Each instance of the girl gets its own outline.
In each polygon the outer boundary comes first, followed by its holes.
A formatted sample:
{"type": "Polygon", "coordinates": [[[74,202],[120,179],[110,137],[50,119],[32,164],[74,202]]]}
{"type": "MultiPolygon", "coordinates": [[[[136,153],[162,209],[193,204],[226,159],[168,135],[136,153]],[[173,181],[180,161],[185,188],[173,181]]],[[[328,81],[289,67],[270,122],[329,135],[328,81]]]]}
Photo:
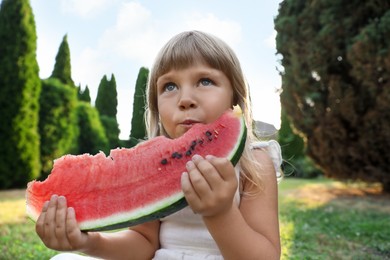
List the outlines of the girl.
{"type": "MultiPolygon", "coordinates": [[[[280,147],[275,141],[256,143],[253,134],[249,132],[245,150],[238,165],[234,167],[227,159],[210,156],[204,158],[195,154],[187,164],[187,171],[182,174],[181,185],[189,207],[163,219],[146,223],[115,233],[81,232],[77,226],[74,209],[67,207],[65,197],[54,196],[46,204],[36,224],[36,232],[48,248],[64,251],[79,251],[91,256],[110,259],[278,259],[280,255],[280,244],[278,218],[277,187],[277,176],[275,170],[279,168],[281,160],[280,147]]],[[[196,123],[209,123],[214,121],[225,111],[235,105],[239,105],[244,113],[248,129],[252,129],[252,121],[250,109],[250,100],[239,62],[234,53],[223,41],[211,35],[196,31],[180,33],[173,38],[162,48],[151,70],[148,87],[148,133],[150,138],[161,135],[173,138],[179,137],[196,123]]],[[[80,257],[74,254],[60,254],[56,258],[62,257],[66,259],[80,257]]]]}

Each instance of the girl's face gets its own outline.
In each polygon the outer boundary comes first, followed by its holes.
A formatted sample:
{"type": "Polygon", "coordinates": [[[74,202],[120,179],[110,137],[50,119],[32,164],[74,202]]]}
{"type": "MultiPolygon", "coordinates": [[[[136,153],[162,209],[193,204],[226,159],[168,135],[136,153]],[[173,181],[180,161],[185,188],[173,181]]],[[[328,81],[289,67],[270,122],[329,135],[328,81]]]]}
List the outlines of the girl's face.
{"type": "Polygon", "coordinates": [[[216,120],[223,112],[232,107],[233,99],[233,90],[230,81],[223,72],[212,68],[207,63],[199,62],[187,68],[178,70],[171,70],[157,79],[157,104],[161,123],[168,135],[172,138],[180,137],[196,123],[210,123],[216,120]]]}

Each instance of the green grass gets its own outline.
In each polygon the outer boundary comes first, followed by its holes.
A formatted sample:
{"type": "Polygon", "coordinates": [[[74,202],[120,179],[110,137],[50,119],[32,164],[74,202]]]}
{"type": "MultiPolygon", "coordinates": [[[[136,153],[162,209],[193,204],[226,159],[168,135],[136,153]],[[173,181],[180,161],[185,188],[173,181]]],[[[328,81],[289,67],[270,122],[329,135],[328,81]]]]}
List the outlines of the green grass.
{"type": "MultiPolygon", "coordinates": [[[[360,183],[348,184],[325,179],[303,180],[287,178],[279,184],[280,202],[279,204],[282,246],[282,259],[390,259],[390,196],[379,194],[377,186],[369,186],[360,183]]],[[[48,259],[57,253],[46,248],[36,235],[34,223],[25,216],[24,190],[13,190],[11,191],[0,191],[0,259],[48,259]]]]}
{"type": "Polygon", "coordinates": [[[0,196],[0,259],[48,259],[56,254],[56,252],[46,248],[35,233],[35,226],[32,221],[25,216],[25,207],[24,190],[12,190],[10,191],[1,191],[0,196]]]}
{"type": "Polygon", "coordinates": [[[286,179],[280,183],[280,215],[282,246],[282,259],[390,259],[390,197],[379,194],[378,187],[361,184],[348,184],[327,180],[306,180],[286,179]]]}

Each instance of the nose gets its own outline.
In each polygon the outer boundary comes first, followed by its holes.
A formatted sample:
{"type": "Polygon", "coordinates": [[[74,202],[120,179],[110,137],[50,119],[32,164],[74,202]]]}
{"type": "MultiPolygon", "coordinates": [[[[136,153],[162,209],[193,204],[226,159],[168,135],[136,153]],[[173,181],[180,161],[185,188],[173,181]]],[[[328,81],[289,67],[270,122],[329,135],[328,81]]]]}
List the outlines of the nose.
{"type": "Polygon", "coordinates": [[[178,102],[178,105],[181,110],[185,110],[191,108],[195,108],[197,107],[197,103],[194,91],[192,88],[188,87],[185,87],[181,88],[180,94],[178,102]]]}

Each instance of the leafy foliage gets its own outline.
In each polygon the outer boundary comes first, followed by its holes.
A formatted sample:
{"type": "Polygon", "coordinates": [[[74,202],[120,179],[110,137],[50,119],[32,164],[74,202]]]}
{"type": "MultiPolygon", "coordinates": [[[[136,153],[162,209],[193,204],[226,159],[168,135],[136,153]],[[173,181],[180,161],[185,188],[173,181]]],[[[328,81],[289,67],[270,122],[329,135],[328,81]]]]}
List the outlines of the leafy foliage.
{"type": "Polygon", "coordinates": [[[39,96],[41,89],[41,83],[38,74],[39,70],[36,58],[36,40],[35,21],[29,1],[25,0],[2,0],[0,8],[0,112],[1,116],[0,131],[0,188],[21,187],[25,187],[26,182],[39,176],[41,165],[40,166],[38,123],[39,103],[39,96]]]}
{"type": "Polygon", "coordinates": [[[147,133],[145,123],[145,118],[146,96],[146,88],[149,72],[148,68],[141,67],[137,78],[134,95],[133,102],[133,110],[131,123],[131,127],[130,140],[136,141],[134,143],[135,145],[140,138],[141,140],[146,139],[147,133]]]}
{"type": "Polygon", "coordinates": [[[112,73],[111,80],[106,79],[108,78],[104,75],[99,85],[96,99],[95,106],[99,113],[101,121],[104,127],[109,143],[109,148],[115,148],[119,146],[119,132],[120,134],[119,126],[117,122],[117,92],[116,81],[114,76],[112,73]]]}
{"type": "Polygon", "coordinates": [[[77,144],[78,130],[76,109],[77,103],[77,98],[76,89],[72,86],[67,85],[63,83],[58,79],[50,78],[42,81],[42,92],[40,98],[40,111],[39,130],[41,138],[41,155],[42,171],[41,178],[45,178],[50,173],[53,164],[53,160],[67,153],[77,153],[77,144]]]}
{"type": "Polygon", "coordinates": [[[306,155],[305,150],[305,143],[303,138],[296,131],[293,127],[286,113],[282,107],[281,120],[281,126],[278,132],[278,140],[282,148],[282,157],[284,158],[283,169],[285,176],[289,176],[306,178],[310,178],[317,177],[322,174],[320,170],[316,167],[310,158],[306,155]]]}
{"type": "Polygon", "coordinates": [[[111,117],[116,118],[117,114],[117,94],[116,83],[114,75],[113,74],[110,81],[108,80],[106,75],[104,75],[99,84],[97,96],[95,102],[95,106],[99,112],[100,115],[105,115],[111,117]]]}
{"type": "Polygon", "coordinates": [[[80,89],[82,88],[80,86],[76,89],[78,89],[78,98],[80,101],[84,101],[90,103],[91,103],[90,91],[89,90],[88,86],[85,87],[84,91],[80,89]]]}
{"type": "Polygon", "coordinates": [[[78,124],[80,131],[78,139],[78,146],[80,154],[85,153],[95,154],[101,151],[105,152],[107,154],[109,151],[109,145],[108,140],[105,133],[105,130],[100,120],[98,111],[87,102],[79,101],[77,106],[78,124]]]}
{"type": "Polygon", "coordinates": [[[306,137],[308,155],[322,168],[327,176],[343,179],[357,179],[373,182],[382,182],[385,191],[390,191],[390,124],[390,83],[389,79],[390,71],[390,1],[326,0],[312,1],[298,0],[286,0],[281,3],[278,15],[275,20],[275,28],[277,32],[277,51],[282,57],[281,62],[283,66],[281,103],[296,129],[306,137]]]}
{"type": "Polygon", "coordinates": [[[55,59],[56,60],[53,72],[52,73],[51,78],[55,78],[59,79],[62,83],[67,84],[74,87],[74,83],[71,77],[71,66],[70,55],[70,51],[67,39],[67,35],[66,34],[63,38],[62,42],[60,45],[59,50],[55,59]]]}
{"type": "Polygon", "coordinates": [[[110,149],[116,148],[120,146],[121,146],[119,142],[119,137],[118,137],[120,132],[118,123],[116,119],[117,118],[110,117],[105,115],[101,115],[100,118],[100,120],[105,130],[106,136],[108,140],[110,149]]]}

